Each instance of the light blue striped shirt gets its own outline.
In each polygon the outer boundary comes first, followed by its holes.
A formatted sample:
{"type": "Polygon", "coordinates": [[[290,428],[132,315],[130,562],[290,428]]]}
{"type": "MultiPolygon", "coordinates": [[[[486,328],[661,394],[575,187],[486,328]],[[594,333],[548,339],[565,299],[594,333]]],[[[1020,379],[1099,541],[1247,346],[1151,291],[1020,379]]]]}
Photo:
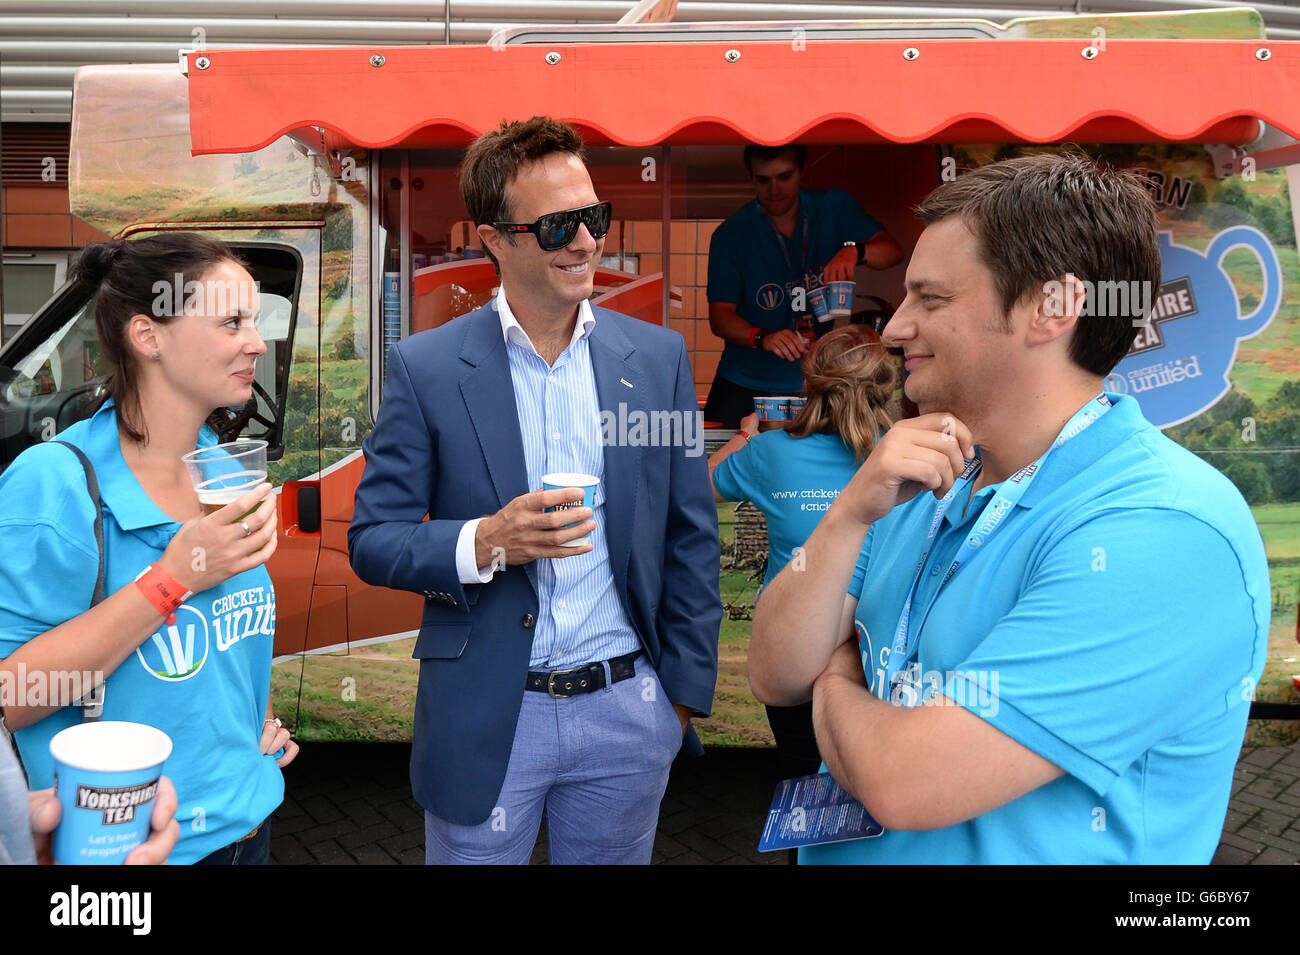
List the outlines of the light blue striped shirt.
{"type": "MultiPolygon", "coordinates": [[[[512,313],[502,290],[493,301],[501,319],[522,437],[529,490],[541,489],[544,474],[563,472],[586,473],[602,479],[595,492],[593,550],[573,557],[535,560],[539,608],[530,661],[533,669],[564,669],[611,658],[641,649],[641,644],[620,601],[611,570],[605,530],[604,459],[596,384],[590,357],[589,336],[596,319],[588,302],[582,301],[572,341],[551,367],[543,360],[512,313]]],[[[462,581],[491,580],[491,571],[471,574],[475,520],[463,527],[458,553],[462,581]]]]}

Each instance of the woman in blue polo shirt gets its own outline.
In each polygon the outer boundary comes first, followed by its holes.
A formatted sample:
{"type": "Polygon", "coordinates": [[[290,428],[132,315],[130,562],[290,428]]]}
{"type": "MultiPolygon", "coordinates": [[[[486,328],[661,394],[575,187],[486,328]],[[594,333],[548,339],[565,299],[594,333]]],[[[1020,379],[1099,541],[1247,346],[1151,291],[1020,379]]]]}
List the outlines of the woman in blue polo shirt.
{"type": "MultiPolygon", "coordinates": [[[[74,267],[75,278],[98,288],[95,309],[101,354],[111,368],[99,410],[57,436],[80,449],[94,467],[102,503],[107,599],[90,606],[100,558],[85,472],[73,451],[53,441],[29,448],[0,477],[0,539],[8,558],[0,564],[0,667],[12,679],[43,673],[50,691],[70,672],[106,675],[103,718],[152,724],[172,737],[173,750],[164,769],[178,791],[181,838],[171,858],[174,863],[260,863],[269,858],[269,816],[283,799],[282,769],[298,750],[270,709],[269,686],[275,615],[275,593],[264,565],[276,548],[276,498],[266,483],[204,517],[181,455],[218,442],[206,420],[220,408],[244,404],[252,394],[254,361],[267,350],[255,327],[259,305],[254,281],[226,244],[196,233],[173,233],[131,242],[118,240],[86,248],[74,267]]],[[[81,719],[81,708],[48,693],[5,704],[4,719],[15,735],[33,788],[51,786],[50,738],[81,719]]]]}
{"type": "MultiPolygon", "coordinates": [[[[895,388],[895,364],[876,332],[864,326],[852,325],[832,331],[819,340],[803,361],[807,401],[799,414],[787,428],[757,433],[757,415],[745,417],[737,434],[711,457],[709,467],[717,501],[751,501],[766,517],[770,555],[764,583],[771,581],[792,558],[794,550],[804,543],[839,492],[845,487],[882,433],[892,422],[886,408],[895,388]]],[[[797,707],[766,707],[785,775],[817,773],[821,762],[813,732],[811,702],[797,707]]]]}

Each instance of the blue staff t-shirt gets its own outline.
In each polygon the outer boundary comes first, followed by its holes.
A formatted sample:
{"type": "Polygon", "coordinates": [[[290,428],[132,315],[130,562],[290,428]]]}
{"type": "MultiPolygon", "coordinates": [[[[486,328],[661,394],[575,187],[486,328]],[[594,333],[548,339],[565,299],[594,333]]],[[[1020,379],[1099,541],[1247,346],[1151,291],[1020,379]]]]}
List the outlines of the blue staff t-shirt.
{"type": "Polygon", "coordinates": [[[765,584],[771,581],[790,560],[794,549],[804,544],[829,506],[851,479],[858,465],[854,451],[836,434],[814,434],[795,439],[784,430],[772,430],[755,435],[744,447],[726,457],[713,471],[714,488],[728,501],[752,501],[766,518],[770,553],[765,584]]]}
{"type": "MultiPolygon", "coordinates": [[[[1272,595],[1264,547],[1247,504],[1227,478],[1146,423],[1134,398],[1110,394],[1114,409],[1048,457],[1000,530],[940,589],[942,577],[997,486],[953,501],[927,559],[913,608],[914,665],[909,669],[908,703],[940,697],[971,712],[1062,769],[1066,775],[966,822],[932,831],[890,831],[877,838],[801,849],[801,863],[1009,863],[1208,864],[1218,844],[1253,690],[1265,664],[1272,595]],[[919,620],[937,590],[939,594],[926,620],[919,620]]],[[[881,696],[895,631],[938,502],[925,491],[871,526],[849,592],[858,599],[855,626],[868,686],[881,696]]]]}
{"type": "MultiPolygon", "coordinates": [[[[740,317],[756,327],[773,330],[794,328],[794,288],[808,289],[824,284],[821,272],[827,262],[849,241],[866,242],[876,237],[884,228],[843,190],[800,190],[800,219],[791,238],[783,240],[756,199],[743,206],[716,228],[710,243],[707,292],[708,301],[734,304],[740,317]],[[807,243],[803,243],[805,218],[807,223],[807,243]]],[[[746,388],[773,394],[797,393],[803,389],[801,364],[787,361],[760,349],[726,343],[719,363],[717,375],[746,388]]]]}
{"type": "MultiPolygon", "coordinates": [[[[187,865],[247,835],[281,804],[284,780],[273,756],[259,752],[268,697],[275,618],[275,595],[266,567],[257,567],[189,598],[176,612],[176,624],[161,624],[107,677],[103,719],[133,721],[157,727],[171,738],[174,748],[163,769],[178,791],[180,839],[169,861],[187,865]]],[[[18,647],[89,609],[98,566],[98,551],[93,532],[94,513],[82,467],[71,449],[47,442],[24,451],[0,477],[0,534],[7,559],[0,561],[0,657],[9,657],[18,647]]],[[[129,584],[161,555],[180,526],[153,504],[122,457],[116,414],[110,400],[89,419],[72,425],[57,437],[81,448],[94,466],[102,497],[107,596],[129,584]]],[[[67,706],[15,734],[33,789],[52,786],[51,737],[81,720],[80,707],[67,706]]],[[[196,446],[215,445],[216,435],[204,426],[196,446]]]]}

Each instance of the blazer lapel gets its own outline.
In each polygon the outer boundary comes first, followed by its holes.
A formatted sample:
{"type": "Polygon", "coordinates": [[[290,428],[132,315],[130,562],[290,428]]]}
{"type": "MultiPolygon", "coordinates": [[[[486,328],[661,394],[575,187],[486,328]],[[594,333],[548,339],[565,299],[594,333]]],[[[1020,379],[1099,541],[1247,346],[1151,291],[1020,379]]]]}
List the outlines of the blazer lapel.
{"type": "Polygon", "coordinates": [[[479,442],[496,495],[498,509],[528,491],[526,469],[513,387],[506,351],[496,311],[490,307],[465,318],[473,322],[467,333],[460,357],[474,368],[461,378],[459,385],[472,426],[479,442]]]}
{"type": "MultiPolygon", "coordinates": [[[[529,491],[526,466],[512,379],[498,313],[492,304],[460,319],[471,322],[459,356],[473,368],[460,379],[459,385],[471,425],[477,437],[496,496],[498,509],[529,491]]],[[[531,562],[524,566],[527,577],[536,592],[536,570],[531,562]]]]}
{"type": "Polygon", "coordinates": [[[612,571],[621,591],[625,594],[642,454],[641,444],[648,434],[649,417],[644,406],[649,394],[638,371],[628,360],[635,348],[614,322],[596,309],[596,321],[590,337],[590,351],[599,404],[605,467],[605,518],[612,571]]]}

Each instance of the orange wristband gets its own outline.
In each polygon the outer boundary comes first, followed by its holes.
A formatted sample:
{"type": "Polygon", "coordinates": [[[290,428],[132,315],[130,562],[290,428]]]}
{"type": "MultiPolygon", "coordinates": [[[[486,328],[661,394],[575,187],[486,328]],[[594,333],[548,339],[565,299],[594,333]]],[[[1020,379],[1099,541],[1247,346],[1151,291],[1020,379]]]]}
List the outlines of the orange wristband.
{"type": "Polygon", "coordinates": [[[165,619],[165,623],[170,625],[176,622],[175,611],[193,594],[156,563],[150,565],[135,578],[134,583],[143,595],[165,619]]]}

